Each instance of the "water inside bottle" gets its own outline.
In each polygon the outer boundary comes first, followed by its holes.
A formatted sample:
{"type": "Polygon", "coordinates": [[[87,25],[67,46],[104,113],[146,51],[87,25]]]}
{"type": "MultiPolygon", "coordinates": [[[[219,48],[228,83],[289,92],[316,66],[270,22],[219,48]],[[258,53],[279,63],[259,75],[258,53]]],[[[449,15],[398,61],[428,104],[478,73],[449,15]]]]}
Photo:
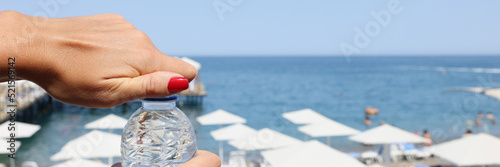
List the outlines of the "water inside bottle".
{"type": "Polygon", "coordinates": [[[149,110],[146,108],[142,108],[135,112],[129,120],[122,134],[122,167],[153,167],[174,167],[182,164],[194,156],[196,149],[196,139],[193,128],[189,120],[182,111],[175,107],[167,110],[149,110]]]}

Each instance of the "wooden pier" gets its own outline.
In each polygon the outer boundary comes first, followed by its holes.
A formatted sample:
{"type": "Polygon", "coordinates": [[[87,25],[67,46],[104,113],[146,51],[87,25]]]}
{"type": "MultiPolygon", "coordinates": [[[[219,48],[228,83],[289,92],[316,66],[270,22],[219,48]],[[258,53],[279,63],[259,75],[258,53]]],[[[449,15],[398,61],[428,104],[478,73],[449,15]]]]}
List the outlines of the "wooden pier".
{"type": "Polygon", "coordinates": [[[201,105],[203,102],[203,97],[208,95],[207,94],[206,90],[205,92],[205,87],[203,83],[201,81],[201,65],[200,63],[196,61],[186,57],[185,57],[180,58],[180,59],[194,66],[196,69],[197,74],[195,78],[189,84],[189,88],[186,90],[179,93],[179,101],[178,101],[180,106],[186,105],[190,105],[194,106],[201,105]]]}
{"type": "Polygon", "coordinates": [[[10,98],[7,97],[8,86],[6,82],[0,83],[0,96],[4,96],[0,100],[0,110],[4,112],[0,112],[0,122],[10,119],[10,115],[6,113],[11,109],[7,105],[16,105],[17,110],[16,113],[16,119],[27,120],[31,119],[39,113],[44,112],[43,110],[47,104],[52,102],[51,97],[41,88],[37,85],[31,82],[22,80],[18,80],[16,83],[16,87],[15,91],[16,91],[15,103],[9,102],[10,98]]]}
{"type": "Polygon", "coordinates": [[[207,92],[205,91],[205,87],[201,82],[197,82],[194,84],[190,85],[190,89],[183,91],[178,94],[180,99],[179,101],[179,105],[201,105],[203,102],[203,97],[207,95],[207,92]]]}

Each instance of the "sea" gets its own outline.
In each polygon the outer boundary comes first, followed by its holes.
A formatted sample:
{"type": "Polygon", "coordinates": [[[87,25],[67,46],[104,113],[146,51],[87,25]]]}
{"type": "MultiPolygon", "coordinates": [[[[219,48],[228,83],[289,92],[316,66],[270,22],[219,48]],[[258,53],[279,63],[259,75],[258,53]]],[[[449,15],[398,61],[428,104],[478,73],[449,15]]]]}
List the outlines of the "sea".
{"type": "MultiPolygon", "coordinates": [[[[247,119],[247,125],[255,129],[269,128],[301,140],[317,140],[326,143],[326,138],[318,138],[308,137],[297,129],[301,125],[296,125],[280,116],[286,112],[309,108],[333,120],[362,131],[372,128],[383,122],[390,124],[410,132],[429,130],[435,144],[458,138],[468,129],[476,133],[488,133],[496,136],[500,135],[500,124],[493,124],[485,119],[480,127],[469,123],[475,120],[478,113],[492,112],[496,118],[500,118],[500,101],[478,93],[447,91],[454,88],[473,87],[500,87],[500,56],[388,56],[344,57],[287,56],[227,57],[189,57],[201,63],[202,67],[199,74],[208,94],[201,105],[193,106],[184,105],[180,107],[190,119],[198,135],[198,148],[218,154],[219,143],[210,136],[210,132],[219,128],[219,126],[203,126],[196,121],[196,117],[222,109],[247,119]],[[379,108],[380,114],[370,117],[372,125],[368,127],[362,122],[365,116],[364,111],[366,107],[379,108]]],[[[41,130],[28,139],[20,139],[22,145],[18,151],[16,161],[19,166],[24,161],[35,161],[41,166],[50,166],[60,162],[50,162],[49,157],[59,151],[65,143],[90,131],[83,128],[85,124],[111,113],[127,118],[140,107],[140,102],[134,101],[108,109],[87,108],[55,102],[46,108],[44,112],[24,121],[41,125],[41,130]]],[[[331,147],[346,152],[358,152],[369,149],[375,149],[375,146],[368,147],[350,140],[346,137],[331,137],[331,147]]],[[[223,147],[227,157],[228,153],[236,149],[224,142],[223,147]]],[[[0,157],[0,162],[8,163],[7,155],[0,157]]],[[[121,134],[121,130],[114,130],[113,133],[121,134]]],[[[115,157],[112,161],[119,162],[119,157],[115,157]]],[[[106,157],[102,162],[107,163],[106,157]]]]}

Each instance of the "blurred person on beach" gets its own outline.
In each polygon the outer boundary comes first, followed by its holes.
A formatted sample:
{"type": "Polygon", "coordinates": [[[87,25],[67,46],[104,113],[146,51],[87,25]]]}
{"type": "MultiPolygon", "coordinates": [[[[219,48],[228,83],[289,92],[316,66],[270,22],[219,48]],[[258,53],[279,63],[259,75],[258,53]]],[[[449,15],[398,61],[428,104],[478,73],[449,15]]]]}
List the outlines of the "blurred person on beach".
{"type": "Polygon", "coordinates": [[[464,133],[463,137],[471,136],[472,134],[472,130],[468,129],[467,131],[466,129],[465,135],[464,133]]]}
{"type": "Polygon", "coordinates": [[[483,114],[480,110],[480,113],[479,111],[476,118],[479,119],[483,119],[483,114]]]}
{"type": "Polygon", "coordinates": [[[416,129],[413,133],[418,136],[420,136],[421,135],[419,131],[417,130],[416,129]]]}
{"type": "Polygon", "coordinates": [[[480,119],[476,119],[475,124],[477,126],[481,126],[482,124],[482,120],[480,119]]]}
{"type": "Polygon", "coordinates": [[[490,120],[493,125],[494,125],[498,122],[497,121],[493,114],[491,113],[493,112],[488,112],[486,115],[486,119],[490,120]]]}
{"type": "MultiPolygon", "coordinates": [[[[4,26],[0,26],[0,59],[6,62],[0,64],[2,74],[9,74],[9,67],[15,68],[15,79],[22,79],[29,80],[40,86],[54,98],[62,102],[75,105],[97,108],[109,108],[135,99],[164,97],[179,92],[188,88],[188,83],[197,75],[194,67],[180,59],[168,56],[159,51],[145,33],[137,29],[120,15],[114,14],[104,14],[78,17],[58,18],[52,18],[29,16],[13,11],[0,11],[0,20],[4,26]]],[[[220,166],[220,160],[215,154],[200,150],[194,158],[186,163],[182,167],[211,167],[220,166]]],[[[2,75],[0,81],[10,81],[12,75],[2,75]]]]}
{"type": "Polygon", "coordinates": [[[370,107],[365,108],[365,115],[377,115],[379,113],[379,109],[374,107],[368,106],[370,107]]]}
{"type": "Polygon", "coordinates": [[[368,127],[371,125],[371,121],[368,116],[365,116],[364,120],[364,124],[368,127]]]}
{"type": "Polygon", "coordinates": [[[429,140],[427,141],[429,142],[423,143],[427,146],[431,146],[432,144],[432,138],[429,132],[425,129],[423,132],[423,137],[429,140]]]}
{"type": "Polygon", "coordinates": [[[475,124],[476,126],[480,126],[482,124],[483,114],[482,112],[479,112],[476,118],[475,124]]]}

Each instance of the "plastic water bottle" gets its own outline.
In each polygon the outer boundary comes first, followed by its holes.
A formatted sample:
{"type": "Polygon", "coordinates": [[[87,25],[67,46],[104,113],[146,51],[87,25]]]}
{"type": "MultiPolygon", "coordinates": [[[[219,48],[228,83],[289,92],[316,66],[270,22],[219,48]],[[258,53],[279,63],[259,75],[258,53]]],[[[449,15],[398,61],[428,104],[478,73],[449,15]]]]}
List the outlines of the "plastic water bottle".
{"type": "Polygon", "coordinates": [[[175,167],[180,165],[192,158],[197,151],[196,138],[192,125],[186,115],[176,107],[177,94],[169,97],[143,99],[141,108],[134,112],[128,121],[122,133],[121,146],[121,161],[122,167],[175,167]]]}

